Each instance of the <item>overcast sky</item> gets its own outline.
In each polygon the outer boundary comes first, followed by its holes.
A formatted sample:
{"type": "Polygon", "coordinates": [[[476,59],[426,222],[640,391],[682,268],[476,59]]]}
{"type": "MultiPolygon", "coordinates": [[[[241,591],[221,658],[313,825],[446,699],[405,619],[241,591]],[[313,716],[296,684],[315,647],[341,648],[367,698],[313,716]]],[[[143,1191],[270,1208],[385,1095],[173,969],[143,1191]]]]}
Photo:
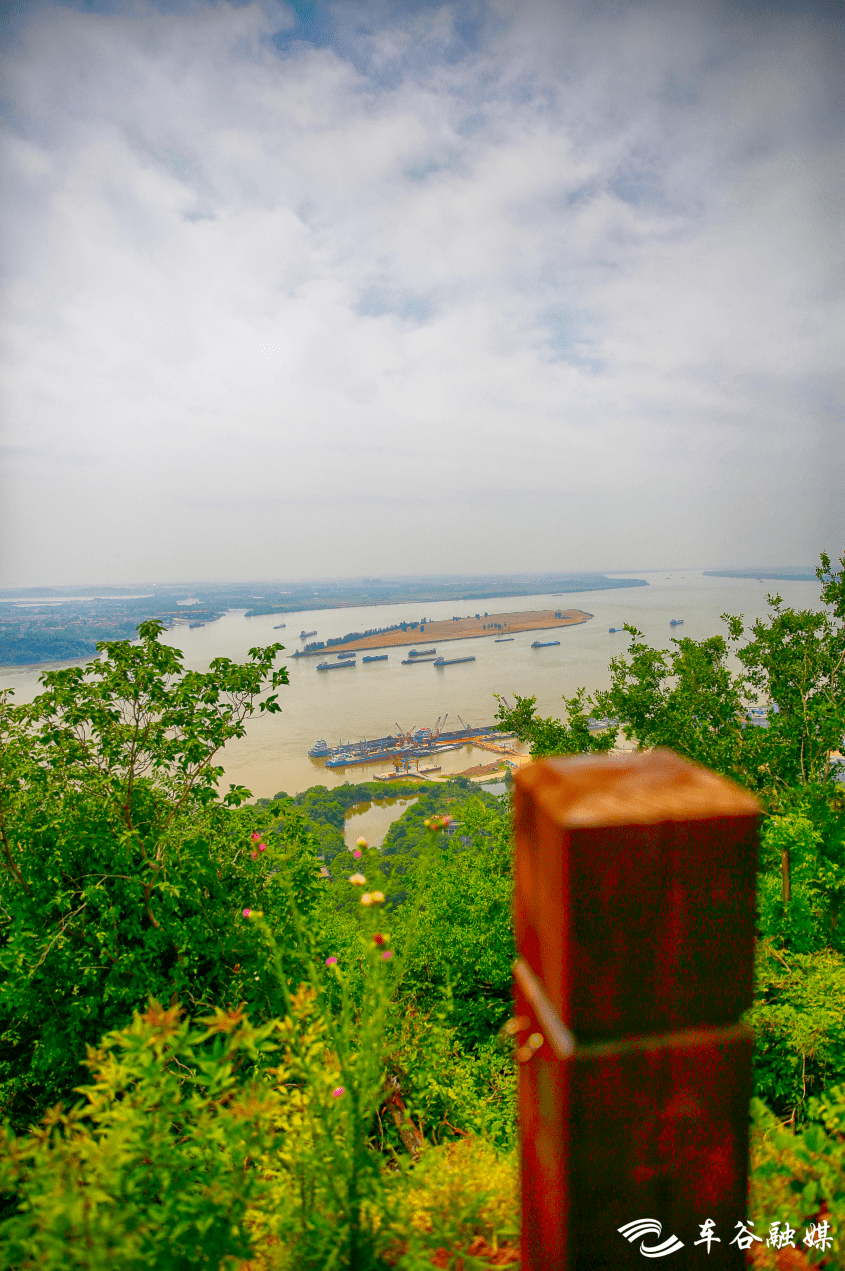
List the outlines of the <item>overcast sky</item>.
{"type": "Polygon", "coordinates": [[[0,585],[147,580],[813,563],[820,549],[845,550],[843,379],[845,155],[845,8],[835,3],[473,3],[279,3],[6,2],[4,6],[2,404],[4,435],[0,585]]]}

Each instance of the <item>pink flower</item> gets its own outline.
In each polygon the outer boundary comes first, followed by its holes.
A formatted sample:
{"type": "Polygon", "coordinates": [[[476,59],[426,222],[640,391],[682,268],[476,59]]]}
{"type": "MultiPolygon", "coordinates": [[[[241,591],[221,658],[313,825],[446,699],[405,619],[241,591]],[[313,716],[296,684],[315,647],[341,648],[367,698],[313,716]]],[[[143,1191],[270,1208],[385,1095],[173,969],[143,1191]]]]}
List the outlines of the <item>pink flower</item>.
{"type": "Polygon", "coordinates": [[[337,1098],[341,1096],[345,1093],[345,1087],[340,1086],[335,1088],[332,1093],[334,1098],[337,1098]]]}
{"type": "Polygon", "coordinates": [[[254,832],[251,836],[252,841],[259,841],[261,836],[258,832],[254,832]]]}
{"type": "Polygon", "coordinates": [[[246,907],[243,911],[243,916],[248,919],[251,913],[251,909],[246,907]]]}
{"type": "Polygon", "coordinates": [[[393,954],[391,950],[388,949],[383,951],[381,955],[382,960],[386,961],[392,958],[393,954]]]}
{"type": "Polygon", "coordinates": [[[357,848],[352,853],[354,859],[360,859],[363,853],[357,848]]]}
{"type": "Polygon", "coordinates": [[[263,843],[260,843],[259,846],[258,850],[259,852],[263,852],[267,850],[267,845],[263,843]]]}
{"type": "Polygon", "coordinates": [[[336,965],[338,960],[337,957],[332,955],[325,959],[325,966],[331,966],[336,965]]]}
{"type": "Polygon", "coordinates": [[[257,852],[253,850],[250,854],[252,860],[258,859],[257,858],[257,852]]]}

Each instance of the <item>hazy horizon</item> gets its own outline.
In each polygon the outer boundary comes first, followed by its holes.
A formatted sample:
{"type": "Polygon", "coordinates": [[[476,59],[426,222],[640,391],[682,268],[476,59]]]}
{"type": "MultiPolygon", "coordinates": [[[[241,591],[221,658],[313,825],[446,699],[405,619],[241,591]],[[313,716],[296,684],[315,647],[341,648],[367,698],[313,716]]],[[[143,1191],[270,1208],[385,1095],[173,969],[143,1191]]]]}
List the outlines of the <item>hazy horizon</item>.
{"type": "Polygon", "coordinates": [[[33,0],[3,7],[2,210],[0,588],[160,585],[441,577],[447,576],[813,567],[821,550],[841,556],[845,488],[843,243],[845,10],[834,2],[643,3],[357,0],[283,5],[275,0],[104,0],[33,0]]]}

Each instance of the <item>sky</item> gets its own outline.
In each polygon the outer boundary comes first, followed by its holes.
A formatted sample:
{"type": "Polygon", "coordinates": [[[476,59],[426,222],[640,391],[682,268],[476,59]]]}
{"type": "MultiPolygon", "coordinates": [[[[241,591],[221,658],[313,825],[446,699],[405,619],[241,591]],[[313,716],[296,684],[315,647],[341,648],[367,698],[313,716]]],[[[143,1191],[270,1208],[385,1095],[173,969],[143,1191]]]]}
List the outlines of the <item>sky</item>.
{"type": "Polygon", "coordinates": [[[2,17],[2,189],[0,585],[373,575],[806,564],[845,550],[845,302],[845,7],[840,3],[538,3],[531,1],[244,3],[5,0],[2,17]]]}

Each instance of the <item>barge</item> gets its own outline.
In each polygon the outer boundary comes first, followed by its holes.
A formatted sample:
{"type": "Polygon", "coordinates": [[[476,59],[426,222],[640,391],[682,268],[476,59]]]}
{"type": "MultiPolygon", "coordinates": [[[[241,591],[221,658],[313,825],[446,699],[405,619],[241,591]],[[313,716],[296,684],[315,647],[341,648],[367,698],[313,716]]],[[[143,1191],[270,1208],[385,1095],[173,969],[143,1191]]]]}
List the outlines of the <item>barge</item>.
{"type": "Polygon", "coordinates": [[[433,664],[436,666],[446,666],[475,661],[476,659],[475,655],[474,655],[451,659],[447,659],[442,656],[435,658],[433,664]]]}
{"type": "Polygon", "coordinates": [[[362,658],[362,663],[368,663],[377,662],[383,660],[388,660],[388,654],[381,654],[379,655],[367,655],[362,658]]]}
{"type": "Polygon", "coordinates": [[[324,662],[318,663],[316,669],[318,672],[339,669],[355,667],[356,663],[353,661],[339,661],[334,663],[324,662]]]}
{"type": "Polygon", "coordinates": [[[530,647],[535,649],[556,646],[561,644],[560,640],[548,641],[540,641],[538,640],[533,642],[530,647]]]}

